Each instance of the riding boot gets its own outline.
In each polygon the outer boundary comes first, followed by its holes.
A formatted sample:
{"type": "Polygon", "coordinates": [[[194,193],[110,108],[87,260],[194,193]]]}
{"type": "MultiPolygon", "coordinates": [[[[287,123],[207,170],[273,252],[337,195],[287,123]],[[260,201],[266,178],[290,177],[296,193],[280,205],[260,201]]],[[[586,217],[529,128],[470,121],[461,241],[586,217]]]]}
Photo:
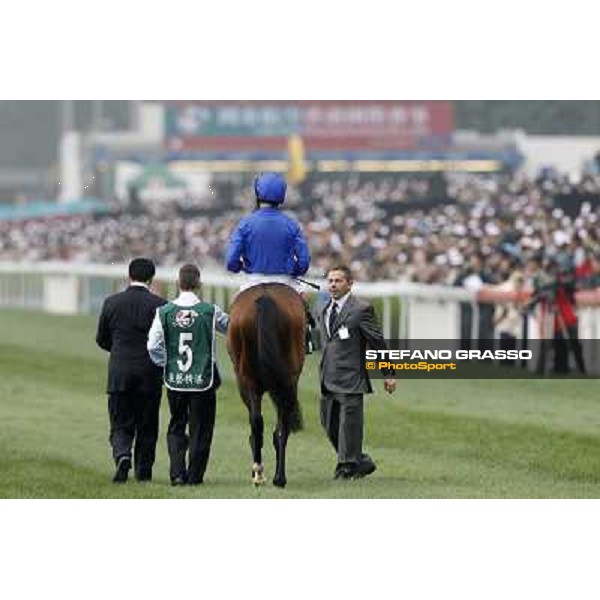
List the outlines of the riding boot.
{"type": "Polygon", "coordinates": [[[308,303],[304,302],[307,324],[305,336],[305,351],[306,355],[312,354],[314,350],[314,345],[312,337],[311,330],[317,325],[313,317],[308,303]]]}
{"type": "Polygon", "coordinates": [[[312,354],[314,350],[314,347],[311,332],[309,327],[307,327],[305,335],[305,354],[308,355],[312,354]]]}

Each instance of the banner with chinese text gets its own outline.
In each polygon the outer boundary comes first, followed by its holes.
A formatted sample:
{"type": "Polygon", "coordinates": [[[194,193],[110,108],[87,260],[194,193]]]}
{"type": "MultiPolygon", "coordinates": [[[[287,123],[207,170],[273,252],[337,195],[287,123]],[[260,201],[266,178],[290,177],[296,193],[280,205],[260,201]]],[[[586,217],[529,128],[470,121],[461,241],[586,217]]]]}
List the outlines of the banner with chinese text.
{"type": "Polygon", "coordinates": [[[295,134],[301,136],[307,151],[364,150],[397,150],[406,151],[424,149],[447,143],[454,128],[454,114],[452,102],[445,101],[196,101],[192,102],[176,102],[167,105],[165,129],[167,147],[172,150],[225,151],[259,150],[268,151],[286,151],[288,136],[295,134]]]}

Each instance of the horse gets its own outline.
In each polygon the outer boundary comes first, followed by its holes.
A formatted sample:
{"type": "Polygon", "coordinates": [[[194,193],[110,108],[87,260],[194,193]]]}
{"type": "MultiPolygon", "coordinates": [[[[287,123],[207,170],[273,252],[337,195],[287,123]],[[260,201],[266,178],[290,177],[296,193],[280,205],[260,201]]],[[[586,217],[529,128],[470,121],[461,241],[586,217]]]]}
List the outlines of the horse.
{"type": "Polygon", "coordinates": [[[252,480],[255,486],[265,483],[264,467],[262,457],[264,423],[262,413],[262,398],[265,392],[269,393],[277,412],[277,424],[272,436],[276,454],[276,470],[273,480],[275,486],[283,488],[287,483],[285,464],[285,454],[289,434],[302,429],[302,414],[298,399],[297,387],[305,357],[306,314],[302,298],[294,289],[282,283],[262,283],[241,291],[235,299],[230,309],[227,348],[234,367],[239,393],[248,410],[251,434],[249,439],[252,453],[252,480]]]}

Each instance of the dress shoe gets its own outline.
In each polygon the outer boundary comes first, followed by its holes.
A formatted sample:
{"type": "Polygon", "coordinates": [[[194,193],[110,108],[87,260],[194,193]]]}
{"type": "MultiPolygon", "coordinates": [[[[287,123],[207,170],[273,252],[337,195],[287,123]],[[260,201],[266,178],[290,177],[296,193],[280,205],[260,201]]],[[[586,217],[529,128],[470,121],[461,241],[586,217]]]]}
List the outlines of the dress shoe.
{"type": "Polygon", "coordinates": [[[171,480],[171,485],[174,486],[182,486],[187,484],[187,482],[185,478],[180,476],[171,480]]]}
{"type": "Polygon", "coordinates": [[[376,464],[372,460],[368,455],[363,455],[361,462],[358,465],[356,469],[355,478],[363,478],[375,472],[377,468],[376,464]]]}
{"type": "Polygon", "coordinates": [[[355,465],[337,465],[334,478],[336,480],[348,480],[353,479],[357,471],[355,465]]]}
{"type": "Polygon", "coordinates": [[[339,471],[335,476],[335,480],[338,481],[350,480],[354,479],[355,475],[353,472],[345,471],[339,471]]]}
{"type": "Polygon", "coordinates": [[[131,458],[127,456],[123,456],[118,459],[117,468],[113,477],[113,483],[124,483],[128,480],[129,471],[131,467],[131,458]]]}

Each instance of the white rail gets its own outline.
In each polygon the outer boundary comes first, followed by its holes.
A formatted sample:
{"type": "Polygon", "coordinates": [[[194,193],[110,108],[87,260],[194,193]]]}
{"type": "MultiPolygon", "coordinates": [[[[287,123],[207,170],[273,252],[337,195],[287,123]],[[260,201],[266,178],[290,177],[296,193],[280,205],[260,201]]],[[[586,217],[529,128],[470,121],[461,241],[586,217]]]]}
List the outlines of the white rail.
{"type": "MultiPolygon", "coordinates": [[[[125,287],[127,280],[127,264],[80,264],[68,262],[0,262],[0,307],[27,308],[62,314],[97,314],[105,297],[125,287]]],[[[354,292],[373,301],[379,314],[386,337],[404,339],[456,339],[461,337],[461,307],[470,306],[472,311],[470,338],[479,338],[478,297],[476,292],[460,288],[399,282],[384,281],[375,283],[356,282],[354,292]]],[[[208,268],[202,274],[205,298],[227,308],[242,281],[242,277],[208,268]]],[[[580,334],[583,339],[598,339],[600,335],[600,294],[597,301],[588,294],[585,306],[580,307],[580,334]]],[[[158,268],[155,284],[163,296],[174,297],[177,268],[158,268]]],[[[325,281],[315,281],[321,285],[322,292],[316,295],[315,307],[322,306],[327,297],[325,281]]],[[[497,294],[496,302],[510,300],[508,295],[497,294]]]]}
{"type": "MultiPolygon", "coordinates": [[[[82,264],[59,262],[0,262],[0,306],[31,308],[59,314],[94,314],[98,312],[105,297],[123,288],[127,280],[127,264],[82,264]]],[[[474,302],[474,293],[459,288],[391,282],[366,283],[357,282],[354,289],[356,294],[375,300],[387,338],[419,337],[424,338],[457,338],[460,333],[459,302],[474,302]]],[[[226,308],[242,282],[242,277],[215,270],[207,270],[202,273],[204,296],[226,308]]],[[[157,286],[165,296],[173,295],[177,268],[158,268],[155,280],[157,286]]],[[[325,298],[325,281],[317,281],[321,286],[323,294],[317,294],[316,305],[321,305],[325,298]]]]}

